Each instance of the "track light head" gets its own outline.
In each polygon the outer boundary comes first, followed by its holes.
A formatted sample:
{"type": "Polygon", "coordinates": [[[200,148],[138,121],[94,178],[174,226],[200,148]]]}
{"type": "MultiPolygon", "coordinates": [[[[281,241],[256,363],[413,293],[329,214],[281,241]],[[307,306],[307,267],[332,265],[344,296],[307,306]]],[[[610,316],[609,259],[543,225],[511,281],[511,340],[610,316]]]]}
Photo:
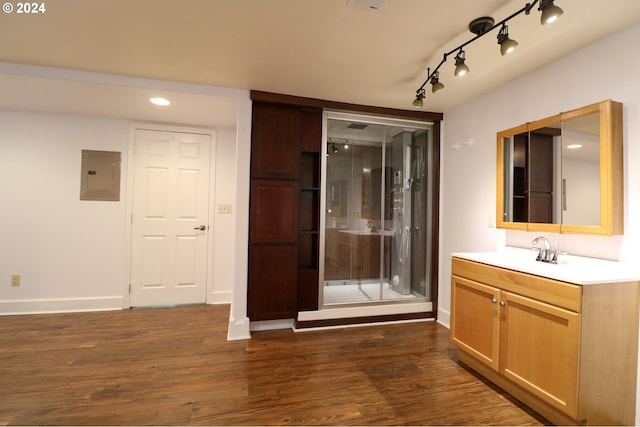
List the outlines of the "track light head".
{"type": "Polygon", "coordinates": [[[435,93],[445,87],[440,81],[439,83],[439,72],[437,71],[435,72],[434,72],[431,78],[430,83],[432,86],[432,93],[435,93]]]}
{"type": "Polygon", "coordinates": [[[514,40],[509,38],[508,28],[504,23],[497,37],[498,43],[500,46],[500,51],[503,56],[507,54],[512,52],[519,44],[514,40]]]}
{"type": "Polygon", "coordinates": [[[537,9],[541,11],[541,24],[544,25],[550,24],[563,14],[563,10],[559,7],[554,4],[554,0],[541,0],[539,8],[537,9]]]}
{"type": "Polygon", "coordinates": [[[462,76],[466,74],[470,71],[469,67],[465,64],[465,52],[461,48],[455,58],[455,64],[456,66],[454,74],[456,76],[462,76]]]}
{"type": "Polygon", "coordinates": [[[425,89],[421,88],[416,91],[416,97],[412,104],[413,106],[418,108],[422,108],[424,103],[423,101],[426,96],[425,89]]]}

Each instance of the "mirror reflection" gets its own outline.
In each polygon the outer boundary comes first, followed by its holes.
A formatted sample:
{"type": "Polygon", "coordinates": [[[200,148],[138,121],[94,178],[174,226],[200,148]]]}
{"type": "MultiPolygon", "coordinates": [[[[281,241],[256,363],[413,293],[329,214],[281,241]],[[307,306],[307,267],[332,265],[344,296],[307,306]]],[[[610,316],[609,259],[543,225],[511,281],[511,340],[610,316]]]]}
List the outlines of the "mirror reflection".
{"type": "Polygon", "coordinates": [[[586,116],[562,122],[562,188],[562,222],[566,224],[585,225],[600,225],[600,141],[599,114],[592,114],[586,116]]]}
{"type": "Polygon", "coordinates": [[[507,133],[502,135],[503,181],[503,221],[512,223],[565,224],[598,226],[600,222],[600,142],[599,113],[594,113],[562,121],[545,120],[514,129],[512,134],[507,133]]]}

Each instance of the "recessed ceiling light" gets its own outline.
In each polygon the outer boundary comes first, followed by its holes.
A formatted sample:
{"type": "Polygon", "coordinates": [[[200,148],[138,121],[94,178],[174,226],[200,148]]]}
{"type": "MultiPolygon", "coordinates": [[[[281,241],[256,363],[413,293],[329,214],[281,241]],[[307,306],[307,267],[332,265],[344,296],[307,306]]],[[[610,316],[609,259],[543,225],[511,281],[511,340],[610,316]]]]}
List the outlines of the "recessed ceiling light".
{"type": "Polygon", "coordinates": [[[150,99],[150,102],[156,105],[162,106],[166,106],[170,105],[170,101],[164,98],[159,97],[155,97],[150,99]]]}
{"type": "Polygon", "coordinates": [[[567,145],[567,148],[570,149],[575,149],[580,148],[583,146],[580,144],[570,144],[572,145],[567,145]]]}

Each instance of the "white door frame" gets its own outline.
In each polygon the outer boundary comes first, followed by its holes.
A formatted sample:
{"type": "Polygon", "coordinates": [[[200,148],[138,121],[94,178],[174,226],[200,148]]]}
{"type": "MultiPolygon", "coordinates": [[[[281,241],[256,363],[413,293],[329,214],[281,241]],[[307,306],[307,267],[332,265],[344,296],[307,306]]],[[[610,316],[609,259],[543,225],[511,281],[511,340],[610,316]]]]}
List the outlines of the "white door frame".
{"type": "Polygon", "coordinates": [[[211,139],[210,154],[209,200],[207,214],[209,229],[206,234],[207,244],[206,304],[213,304],[213,258],[215,223],[215,213],[214,209],[215,199],[216,153],[216,131],[212,128],[198,128],[176,125],[139,122],[132,122],[129,131],[128,155],[126,161],[126,183],[125,246],[125,279],[123,289],[123,308],[130,308],[130,294],[132,251],[131,252],[133,235],[132,219],[134,196],[133,192],[134,184],[134,164],[135,134],[137,129],[173,132],[192,133],[209,135],[211,139]]]}

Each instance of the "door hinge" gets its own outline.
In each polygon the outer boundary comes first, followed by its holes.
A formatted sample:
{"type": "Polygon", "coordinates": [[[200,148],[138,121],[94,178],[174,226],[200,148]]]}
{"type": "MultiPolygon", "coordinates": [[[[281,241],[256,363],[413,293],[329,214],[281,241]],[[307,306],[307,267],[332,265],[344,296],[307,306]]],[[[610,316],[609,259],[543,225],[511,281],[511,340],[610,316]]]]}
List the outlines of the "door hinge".
{"type": "Polygon", "coordinates": [[[130,223],[133,224],[134,222],[134,216],[132,213],[130,216],[130,223]]]}
{"type": "Polygon", "coordinates": [[[130,282],[129,284],[129,292],[130,294],[132,290],[132,286],[130,282]]]}

